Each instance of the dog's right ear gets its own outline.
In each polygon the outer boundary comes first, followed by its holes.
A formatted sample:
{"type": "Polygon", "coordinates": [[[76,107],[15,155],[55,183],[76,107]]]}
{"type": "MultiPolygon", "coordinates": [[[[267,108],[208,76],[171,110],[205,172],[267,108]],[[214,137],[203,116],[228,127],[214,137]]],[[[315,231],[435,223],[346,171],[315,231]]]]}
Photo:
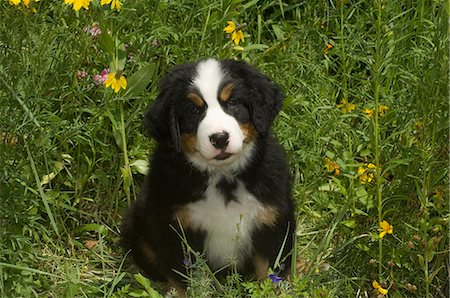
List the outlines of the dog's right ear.
{"type": "Polygon", "coordinates": [[[180,149],[179,132],[178,121],[175,114],[174,109],[169,97],[166,96],[163,90],[156,99],[154,103],[151,104],[144,116],[143,125],[146,132],[149,136],[153,138],[159,143],[167,143],[173,147],[178,152],[180,149]]]}

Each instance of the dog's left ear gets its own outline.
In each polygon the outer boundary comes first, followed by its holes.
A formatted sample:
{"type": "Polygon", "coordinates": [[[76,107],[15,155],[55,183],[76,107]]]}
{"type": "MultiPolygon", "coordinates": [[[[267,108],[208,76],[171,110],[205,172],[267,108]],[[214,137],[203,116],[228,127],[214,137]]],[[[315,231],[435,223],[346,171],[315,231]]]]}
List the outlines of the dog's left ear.
{"type": "Polygon", "coordinates": [[[149,136],[153,138],[159,143],[165,143],[176,150],[178,152],[181,150],[178,120],[175,114],[174,108],[172,103],[170,97],[166,96],[164,91],[162,91],[153,104],[151,104],[144,117],[143,125],[146,132],[149,136]]]}
{"type": "Polygon", "coordinates": [[[250,78],[254,95],[254,97],[251,102],[252,117],[255,127],[260,134],[266,134],[270,128],[275,118],[281,109],[284,96],[279,87],[272,82],[268,77],[258,72],[251,78],[250,78]]]}

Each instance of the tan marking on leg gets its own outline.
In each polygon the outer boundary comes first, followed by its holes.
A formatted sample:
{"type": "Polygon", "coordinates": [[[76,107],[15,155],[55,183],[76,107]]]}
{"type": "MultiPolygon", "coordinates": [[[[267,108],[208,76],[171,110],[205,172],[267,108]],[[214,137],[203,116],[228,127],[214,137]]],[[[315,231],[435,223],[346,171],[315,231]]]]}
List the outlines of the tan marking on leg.
{"type": "Polygon", "coordinates": [[[190,227],[191,223],[191,218],[188,209],[185,207],[181,207],[177,209],[176,210],[173,214],[172,219],[175,222],[178,228],[179,223],[183,229],[186,229],[190,227]]]}
{"type": "Polygon", "coordinates": [[[267,278],[268,275],[267,274],[269,266],[269,262],[268,259],[263,257],[259,255],[255,255],[252,260],[255,272],[256,279],[259,281],[261,281],[267,278]]]}
{"type": "Polygon", "coordinates": [[[229,99],[231,95],[233,89],[233,85],[234,84],[230,83],[226,85],[225,85],[222,89],[219,94],[219,99],[224,102],[227,102],[229,99]]]}
{"type": "Polygon", "coordinates": [[[152,247],[146,242],[142,242],[141,247],[142,252],[148,262],[149,263],[154,265],[155,263],[156,265],[156,254],[152,247]]]}
{"type": "Polygon", "coordinates": [[[186,298],[186,288],[179,282],[171,278],[168,278],[168,280],[169,286],[173,288],[177,291],[178,297],[182,298],[186,298]]]}
{"type": "Polygon", "coordinates": [[[258,212],[258,215],[256,219],[259,223],[259,224],[266,225],[270,227],[272,227],[276,225],[278,217],[279,217],[279,212],[277,208],[270,206],[269,207],[265,207],[258,212]]]}

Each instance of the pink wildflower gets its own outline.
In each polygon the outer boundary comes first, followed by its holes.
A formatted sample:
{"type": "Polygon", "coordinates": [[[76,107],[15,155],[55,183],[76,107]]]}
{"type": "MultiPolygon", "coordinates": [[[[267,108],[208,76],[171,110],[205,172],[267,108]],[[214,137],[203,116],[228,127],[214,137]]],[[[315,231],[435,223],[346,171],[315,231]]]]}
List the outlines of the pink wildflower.
{"type": "Polygon", "coordinates": [[[87,72],[84,70],[78,70],[76,75],[78,80],[81,80],[87,77],[87,72]]]}
{"type": "Polygon", "coordinates": [[[109,68],[105,68],[107,69],[103,69],[100,74],[96,74],[93,78],[94,83],[98,85],[102,85],[106,80],[110,71],[109,72],[109,68]]]}

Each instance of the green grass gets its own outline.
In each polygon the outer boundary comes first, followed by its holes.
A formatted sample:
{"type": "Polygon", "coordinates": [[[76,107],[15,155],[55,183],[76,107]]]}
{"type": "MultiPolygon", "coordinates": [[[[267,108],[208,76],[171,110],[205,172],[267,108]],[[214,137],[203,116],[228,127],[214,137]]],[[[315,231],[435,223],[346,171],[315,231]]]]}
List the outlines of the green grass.
{"type": "Polygon", "coordinates": [[[448,297],[449,249],[448,129],[449,125],[448,86],[449,53],[448,24],[450,5],[448,1],[236,1],[124,1],[120,13],[93,0],[88,10],[75,11],[61,1],[42,1],[30,3],[35,10],[1,1],[0,49],[0,297],[158,297],[162,286],[142,277],[118,245],[122,215],[131,201],[138,197],[144,164],[154,144],[143,135],[141,127],[142,115],[149,103],[155,98],[158,81],[172,65],[209,57],[243,59],[255,65],[281,86],[287,98],[273,130],[286,150],[291,165],[298,222],[295,251],[297,265],[291,282],[272,283],[270,279],[260,283],[244,281],[235,273],[225,280],[218,280],[201,259],[189,268],[190,294],[194,297],[375,297],[374,280],[389,290],[389,297],[448,297]],[[117,93],[93,82],[93,77],[107,67],[124,71],[129,87],[117,93]],[[245,24],[243,50],[237,50],[223,30],[229,20],[245,24]],[[385,219],[393,226],[393,233],[379,239],[379,223],[385,219]],[[103,34],[95,38],[83,29],[98,22],[103,34]],[[376,166],[367,173],[373,180],[366,183],[358,168],[370,164],[376,166]],[[341,104],[343,99],[356,106],[354,110],[344,114],[341,104]],[[380,106],[387,106],[389,111],[366,116],[364,109],[378,110],[380,106]],[[333,162],[339,173],[327,170],[325,161],[333,162]],[[81,69],[87,72],[87,78],[76,77],[81,69]]]}

